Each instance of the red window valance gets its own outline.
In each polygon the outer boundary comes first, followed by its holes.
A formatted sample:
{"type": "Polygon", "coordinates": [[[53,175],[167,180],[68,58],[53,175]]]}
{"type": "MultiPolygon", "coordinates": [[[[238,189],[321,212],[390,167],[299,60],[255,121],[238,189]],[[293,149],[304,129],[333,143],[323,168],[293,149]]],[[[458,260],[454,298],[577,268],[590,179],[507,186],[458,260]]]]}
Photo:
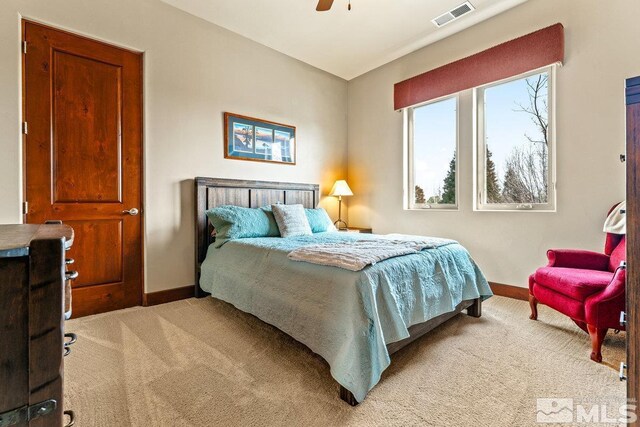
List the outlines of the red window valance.
{"type": "Polygon", "coordinates": [[[394,106],[396,110],[468,89],[517,75],[542,67],[563,61],[564,55],[564,26],[559,23],[501,44],[478,53],[437,68],[395,84],[394,89],[394,106]]]}

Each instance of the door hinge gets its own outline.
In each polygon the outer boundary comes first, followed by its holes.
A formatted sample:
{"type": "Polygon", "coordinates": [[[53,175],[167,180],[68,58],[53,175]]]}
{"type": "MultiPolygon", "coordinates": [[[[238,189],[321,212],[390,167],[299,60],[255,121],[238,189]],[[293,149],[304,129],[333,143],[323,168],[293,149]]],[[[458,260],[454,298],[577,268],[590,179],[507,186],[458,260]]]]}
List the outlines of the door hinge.
{"type": "Polygon", "coordinates": [[[23,204],[23,214],[26,215],[28,214],[29,210],[29,208],[28,201],[24,201],[23,204]]]}
{"type": "Polygon", "coordinates": [[[627,322],[626,316],[626,312],[625,311],[621,311],[620,314],[619,323],[621,327],[625,327],[627,322]]]}
{"type": "Polygon", "coordinates": [[[18,424],[27,423],[40,417],[52,413],[57,408],[57,403],[55,399],[50,399],[34,405],[21,407],[8,412],[0,413],[0,427],[6,427],[18,424]]]}
{"type": "Polygon", "coordinates": [[[27,53],[27,41],[25,40],[26,41],[22,41],[22,53],[25,54],[27,53]]]}
{"type": "Polygon", "coordinates": [[[25,122],[23,122],[23,134],[28,135],[28,124],[25,120],[25,122]]]}

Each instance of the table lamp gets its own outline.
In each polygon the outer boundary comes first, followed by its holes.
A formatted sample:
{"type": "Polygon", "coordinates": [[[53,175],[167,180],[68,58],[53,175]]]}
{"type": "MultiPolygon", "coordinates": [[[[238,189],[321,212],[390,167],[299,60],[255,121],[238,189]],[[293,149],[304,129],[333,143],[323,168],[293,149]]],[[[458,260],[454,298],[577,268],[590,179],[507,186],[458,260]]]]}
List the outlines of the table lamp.
{"type": "Polygon", "coordinates": [[[331,191],[329,195],[331,196],[338,197],[339,205],[339,218],[333,224],[339,229],[346,229],[348,226],[346,222],[341,219],[341,205],[343,196],[352,196],[353,193],[345,180],[337,180],[333,186],[331,191]],[[345,226],[341,226],[342,223],[345,226]]]}

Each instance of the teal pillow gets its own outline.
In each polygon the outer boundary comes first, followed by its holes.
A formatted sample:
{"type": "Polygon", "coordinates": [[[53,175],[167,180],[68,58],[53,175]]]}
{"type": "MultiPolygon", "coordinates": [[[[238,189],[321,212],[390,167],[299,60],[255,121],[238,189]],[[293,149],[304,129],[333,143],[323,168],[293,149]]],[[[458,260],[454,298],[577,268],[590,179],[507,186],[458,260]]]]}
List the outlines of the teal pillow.
{"type": "Polygon", "coordinates": [[[228,241],[241,238],[264,237],[278,237],[280,234],[273,213],[264,209],[254,208],[247,208],[229,205],[212,208],[205,213],[216,230],[216,238],[214,243],[214,247],[218,248],[228,241]]]}
{"type": "Polygon", "coordinates": [[[336,229],[328,214],[325,209],[321,208],[315,209],[305,209],[305,212],[312,231],[314,233],[324,232],[329,231],[335,231],[336,229]]]}

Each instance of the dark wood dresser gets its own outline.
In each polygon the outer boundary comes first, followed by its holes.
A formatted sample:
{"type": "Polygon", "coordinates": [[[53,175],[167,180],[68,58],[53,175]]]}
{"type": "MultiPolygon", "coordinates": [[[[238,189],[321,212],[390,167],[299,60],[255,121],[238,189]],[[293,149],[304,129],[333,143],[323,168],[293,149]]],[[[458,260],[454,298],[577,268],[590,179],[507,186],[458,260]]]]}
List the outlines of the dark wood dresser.
{"type": "Polygon", "coordinates": [[[63,390],[63,357],[71,351],[69,347],[75,340],[75,334],[64,333],[65,307],[65,282],[76,276],[76,272],[66,271],[66,265],[65,252],[73,243],[73,230],[67,225],[0,225],[0,427],[13,426],[38,426],[55,427],[74,425],[74,415],[72,411],[64,411],[63,390]]]}

